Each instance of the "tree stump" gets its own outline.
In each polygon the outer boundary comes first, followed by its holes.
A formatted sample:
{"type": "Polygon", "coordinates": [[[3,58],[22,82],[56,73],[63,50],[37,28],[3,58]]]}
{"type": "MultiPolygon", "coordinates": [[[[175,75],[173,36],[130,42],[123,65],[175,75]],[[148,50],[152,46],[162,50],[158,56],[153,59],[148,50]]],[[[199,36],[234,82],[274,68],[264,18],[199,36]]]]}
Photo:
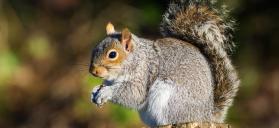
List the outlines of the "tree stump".
{"type": "Polygon", "coordinates": [[[222,123],[203,123],[197,122],[193,122],[191,123],[177,124],[167,125],[155,127],[158,128],[233,128],[230,125],[222,123]]]}

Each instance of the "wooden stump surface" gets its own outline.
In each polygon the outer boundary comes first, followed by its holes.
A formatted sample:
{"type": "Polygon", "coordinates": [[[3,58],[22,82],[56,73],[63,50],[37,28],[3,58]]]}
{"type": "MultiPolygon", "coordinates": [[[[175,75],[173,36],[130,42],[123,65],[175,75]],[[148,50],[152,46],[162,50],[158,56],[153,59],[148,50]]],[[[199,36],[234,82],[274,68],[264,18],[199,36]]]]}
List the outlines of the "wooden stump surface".
{"type": "Polygon", "coordinates": [[[180,124],[169,125],[159,126],[155,128],[232,128],[229,124],[219,123],[205,123],[194,122],[190,123],[180,124]]]}

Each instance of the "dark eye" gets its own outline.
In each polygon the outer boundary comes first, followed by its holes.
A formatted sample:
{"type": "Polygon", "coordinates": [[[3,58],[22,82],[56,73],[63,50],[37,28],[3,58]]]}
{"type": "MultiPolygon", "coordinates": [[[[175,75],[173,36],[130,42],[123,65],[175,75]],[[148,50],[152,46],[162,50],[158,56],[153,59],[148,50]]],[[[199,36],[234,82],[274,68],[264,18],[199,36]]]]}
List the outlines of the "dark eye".
{"type": "Polygon", "coordinates": [[[117,54],[117,52],[115,51],[111,51],[108,56],[111,60],[112,59],[116,58],[117,54]]]}

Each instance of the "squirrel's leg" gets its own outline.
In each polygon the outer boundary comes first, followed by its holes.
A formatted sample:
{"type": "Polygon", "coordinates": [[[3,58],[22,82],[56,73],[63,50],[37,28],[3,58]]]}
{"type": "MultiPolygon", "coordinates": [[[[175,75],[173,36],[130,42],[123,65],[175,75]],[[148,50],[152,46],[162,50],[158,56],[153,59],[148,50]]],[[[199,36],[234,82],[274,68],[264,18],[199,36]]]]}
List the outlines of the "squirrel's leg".
{"type": "Polygon", "coordinates": [[[140,111],[141,118],[144,122],[152,127],[159,125],[182,123],[196,121],[211,121],[213,106],[213,95],[212,91],[210,87],[206,88],[207,87],[201,88],[198,84],[186,85],[178,85],[174,82],[170,80],[156,80],[150,89],[148,94],[146,106],[140,111]],[[198,94],[195,92],[200,91],[198,94]]]}
{"type": "Polygon", "coordinates": [[[213,98],[213,91],[211,86],[203,86],[198,82],[194,83],[188,83],[180,85],[174,85],[173,88],[174,93],[170,96],[167,106],[165,110],[167,116],[168,114],[169,123],[176,124],[176,123],[195,122],[211,122],[214,103],[213,98]]]}

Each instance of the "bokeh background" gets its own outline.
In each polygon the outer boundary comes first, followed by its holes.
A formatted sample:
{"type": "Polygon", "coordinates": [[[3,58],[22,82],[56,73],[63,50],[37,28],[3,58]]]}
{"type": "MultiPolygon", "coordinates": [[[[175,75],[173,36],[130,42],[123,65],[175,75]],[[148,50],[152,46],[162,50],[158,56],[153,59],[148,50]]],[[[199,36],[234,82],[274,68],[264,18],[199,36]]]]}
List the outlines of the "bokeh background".
{"type": "MultiPolygon", "coordinates": [[[[105,36],[105,24],[110,21],[115,24],[116,29],[120,30],[124,27],[130,28],[132,32],[142,37],[154,39],[160,36],[158,27],[163,13],[167,6],[168,0],[54,0],[0,0],[0,128],[7,128],[109,128],[144,127],[135,111],[122,108],[116,105],[108,104],[101,109],[90,103],[90,92],[94,86],[100,84],[102,80],[92,77],[88,72],[88,66],[90,58],[90,53],[95,44],[105,36]]],[[[231,56],[239,72],[242,82],[240,90],[234,105],[229,112],[227,121],[237,128],[279,128],[279,5],[267,0],[225,0],[228,7],[232,9],[232,15],[237,21],[235,40],[237,44],[237,48],[231,56]]]]}

